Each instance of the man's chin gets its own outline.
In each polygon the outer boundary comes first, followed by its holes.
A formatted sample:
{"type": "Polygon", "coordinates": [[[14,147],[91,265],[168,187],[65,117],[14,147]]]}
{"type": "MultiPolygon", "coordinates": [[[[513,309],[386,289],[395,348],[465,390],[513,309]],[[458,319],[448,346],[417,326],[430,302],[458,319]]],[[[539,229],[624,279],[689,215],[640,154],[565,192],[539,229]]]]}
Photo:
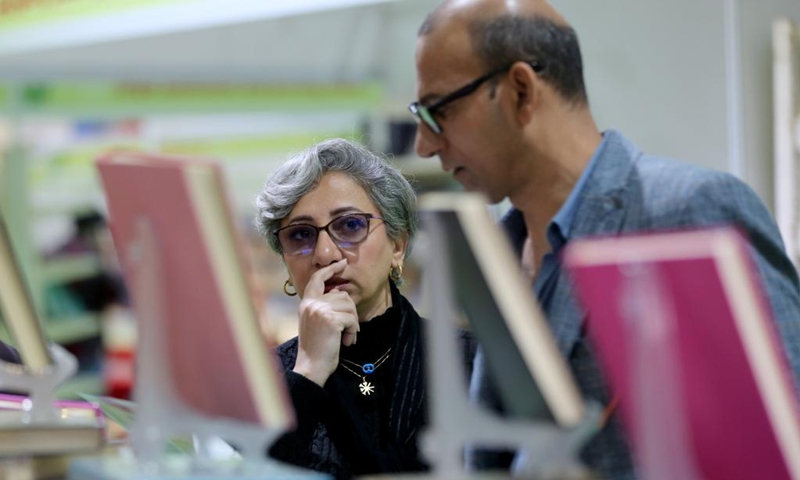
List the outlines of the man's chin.
{"type": "Polygon", "coordinates": [[[486,203],[490,205],[494,205],[499,203],[503,201],[506,197],[501,195],[493,194],[485,190],[474,186],[468,185],[461,183],[462,186],[465,192],[472,193],[476,193],[481,195],[484,199],[486,203]]]}

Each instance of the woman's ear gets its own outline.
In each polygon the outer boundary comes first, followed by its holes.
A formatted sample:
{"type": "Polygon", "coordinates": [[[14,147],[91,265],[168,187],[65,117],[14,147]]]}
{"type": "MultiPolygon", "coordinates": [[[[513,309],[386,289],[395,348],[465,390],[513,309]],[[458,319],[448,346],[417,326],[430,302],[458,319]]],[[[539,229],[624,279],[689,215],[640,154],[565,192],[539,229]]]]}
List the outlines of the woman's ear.
{"type": "Polygon", "coordinates": [[[404,260],[408,245],[409,237],[407,233],[403,233],[396,239],[391,240],[393,245],[392,266],[402,265],[404,260]]]}

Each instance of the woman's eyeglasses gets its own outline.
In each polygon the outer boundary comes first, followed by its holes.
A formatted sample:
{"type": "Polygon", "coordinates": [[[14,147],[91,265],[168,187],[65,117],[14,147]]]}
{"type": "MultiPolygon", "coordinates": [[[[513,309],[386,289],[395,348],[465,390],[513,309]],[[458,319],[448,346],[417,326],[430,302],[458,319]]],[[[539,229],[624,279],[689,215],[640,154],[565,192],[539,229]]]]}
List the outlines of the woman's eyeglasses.
{"type": "Polygon", "coordinates": [[[362,242],[367,239],[371,219],[384,220],[380,217],[369,213],[350,213],[335,218],[325,225],[321,227],[308,224],[293,224],[279,229],[274,232],[278,239],[284,254],[289,255],[308,255],[312,253],[315,247],[320,231],[325,231],[339,248],[349,248],[362,242]]]}

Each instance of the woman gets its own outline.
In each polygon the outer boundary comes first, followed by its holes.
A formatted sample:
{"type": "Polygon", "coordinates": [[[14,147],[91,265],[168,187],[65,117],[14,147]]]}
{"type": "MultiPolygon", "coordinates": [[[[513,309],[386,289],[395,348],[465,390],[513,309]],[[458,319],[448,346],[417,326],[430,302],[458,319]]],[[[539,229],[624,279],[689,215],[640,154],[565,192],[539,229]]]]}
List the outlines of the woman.
{"type": "MultiPolygon", "coordinates": [[[[391,164],[353,142],[337,139],[325,141],[291,158],[271,175],[257,198],[259,231],[284,261],[289,275],[283,290],[289,295],[300,294],[299,336],[277,347],[298,419],[297,429],[281,437],[269,451],[273,457],[296,465],[327,472],[339,478],[372,473],[418,471],[426,469],[417,449],[417,435],[426,418],[424,371],[420,317],[398,290],[411,239],[417,230],[415,195],[407,180],[391,164]]],[[[467,363],[474,351],[474,344],[463,334],[467,363]]]]}

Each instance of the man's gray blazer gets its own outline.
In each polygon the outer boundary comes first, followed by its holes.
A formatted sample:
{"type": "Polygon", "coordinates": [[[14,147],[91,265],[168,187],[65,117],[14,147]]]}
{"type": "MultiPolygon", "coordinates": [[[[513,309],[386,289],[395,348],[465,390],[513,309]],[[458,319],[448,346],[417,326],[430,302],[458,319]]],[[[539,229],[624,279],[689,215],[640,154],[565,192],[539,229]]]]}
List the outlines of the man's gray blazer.
{"type": "MultiPolygon", "coordinates": [[[[785,348],[796,385],[800,385],[800,290],[796,271],[786,254],[779,232],[770,214],[755,193],[745,184],[731,175],[676,161],[643,154],[619,132],[611,130],[604,133],[606,143],[583,190],[567,242],[576,238],[644,231],[670,231],[722,225],[735,225],[747,236],[772,308],[772,312],[785,348]]],[[[568,360],[579,386],[586,397],[607,405],[609,396],[584,333],[585,314],[576,302],[568,275],[562,269],[546,315],[560,349],[568,360]]],[[[614,420],[586,446],[580,457],[606,478],[619,479],[635,478],[626,442],[619,430],[618,422],[614,420]]],[[[500,409],[487,375],[483,355],[479,350],[472,376],[471,394],[475,401],[500,409]]],[[[526,236],[525,226],[520,211],[511,210],[502,221],[519,255],[526,236]]],[[[498,467],[498,456],[474,451],[469,461],[474,468],[498,467]]]]}

